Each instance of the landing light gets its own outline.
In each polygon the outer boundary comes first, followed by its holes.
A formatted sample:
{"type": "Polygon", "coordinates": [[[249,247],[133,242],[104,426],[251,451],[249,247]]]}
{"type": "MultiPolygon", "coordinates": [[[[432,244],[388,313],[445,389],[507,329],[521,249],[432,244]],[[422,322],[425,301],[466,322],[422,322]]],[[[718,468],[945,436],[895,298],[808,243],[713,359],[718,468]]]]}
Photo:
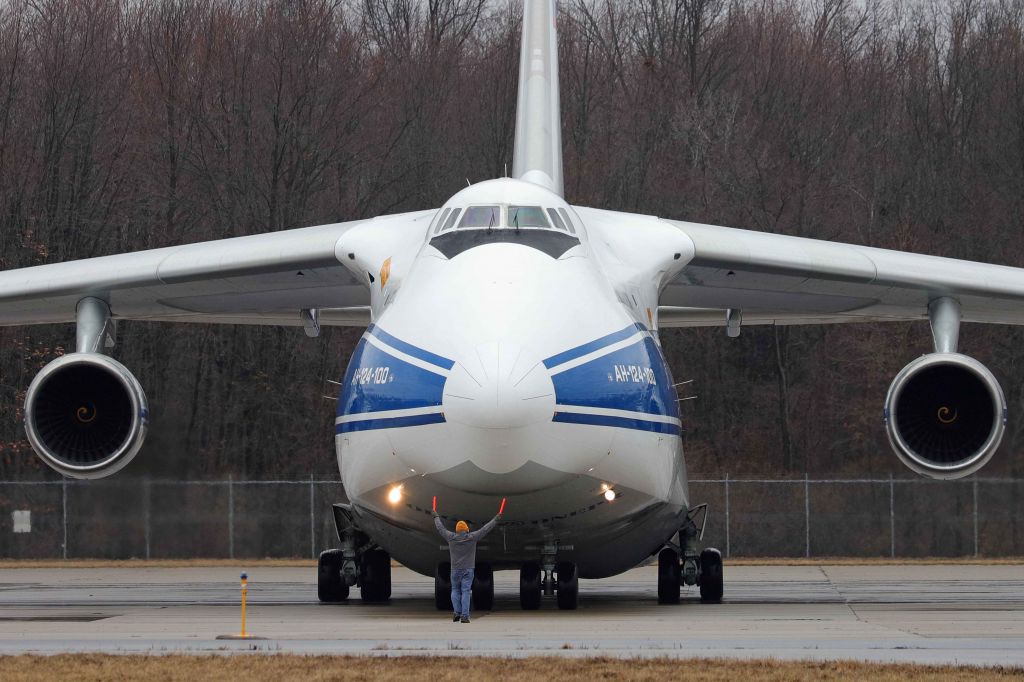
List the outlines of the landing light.
{"type": "Polygon", "coordinates": [[[616,493],[613,489],[609,488],[604,491],[604,497],[606,501],[611,502],[616,499],[616,493]]]}
{"type": "Polygon", "coordinates": [[[402,497],[402,485],[398,485],[391,488],[387,496],[388,501],[392,504],[397,504],[401,501],[402,497]]]}

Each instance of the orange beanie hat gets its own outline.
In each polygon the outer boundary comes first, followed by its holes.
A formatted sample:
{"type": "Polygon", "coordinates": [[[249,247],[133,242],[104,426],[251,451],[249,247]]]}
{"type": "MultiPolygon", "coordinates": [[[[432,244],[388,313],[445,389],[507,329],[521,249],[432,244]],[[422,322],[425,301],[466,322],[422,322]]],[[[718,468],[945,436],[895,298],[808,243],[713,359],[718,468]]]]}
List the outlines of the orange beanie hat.
{"type": "Polygon", "coordinates": [[[468,532],[469,528],[468,524],[464,520],[459,520],[456,525],[456,532],[468,532]]]}

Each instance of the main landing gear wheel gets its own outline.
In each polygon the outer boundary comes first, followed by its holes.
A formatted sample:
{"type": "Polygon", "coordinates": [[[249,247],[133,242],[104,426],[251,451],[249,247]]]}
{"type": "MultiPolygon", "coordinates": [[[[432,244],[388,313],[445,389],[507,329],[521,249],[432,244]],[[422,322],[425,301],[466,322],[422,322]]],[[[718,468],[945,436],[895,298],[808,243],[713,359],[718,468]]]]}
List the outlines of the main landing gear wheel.
{"type": "Polygon", "coordinates": [[[362,601],[373,603],[387,602],[391,595],[391,581],[390,558],[387,552],[379,549],[366,551],[361,558],[360,565],[360,581],[362,601]]]}
{"type": "Polygon", "coordinates": [[[344,559],[342,550],[336,549],[323,551],[319,556],[318,565],[318,597],[321,602],[330,603],[336,603],[346,600],[349,595],[349,587],[341,573],[344,559]]]}
{"type": "Polygon", "coordinates": [[[520,601],[522,609],[527,610],[538,610],[541,600],[541,570],[539,564],[535,562],[527,562],[522,565],[520,573],[520,601]]]}
{"type": "Polygon", "coordinates": [[[454,610],[451,598],[451,564],[447,562],[437,564],[434,583],[434,593],[436,609],[440,611],[446,611],[450,613],[454,610]]]}
{"type": "Polygon", "coordinates": [[[578,605],[578,591],[579,583],[577,566],[571,562],[561,562],[556,565],[557,583],[556,587],[557,591],[557,604],[559,609],[566,610],[575,610],[578,605]]]}
{"type": "Polygon", "coordinates": [[[494,602],[494,592],[493,569],[489,563],[481,563],[476,565],[474,573],[474,579],[472,585],[472,602],[475,609],[486,611],[493,610],[494,602]]]}
{"type": "Polygon", "coordinates": [[[722,559],[720,551],[711,547],[702,551],[700,557],[701,572],[700,577],[700,589],[701,601],[705,603],[720,603],[724,592],[723,569],[722,559]]]}
{"type": "Polygon", "coordinates": [[[658,604],[676,604],[680,603],[681,569],[679,554],[674,549],[666,547],[658,554],[658,604]]]}

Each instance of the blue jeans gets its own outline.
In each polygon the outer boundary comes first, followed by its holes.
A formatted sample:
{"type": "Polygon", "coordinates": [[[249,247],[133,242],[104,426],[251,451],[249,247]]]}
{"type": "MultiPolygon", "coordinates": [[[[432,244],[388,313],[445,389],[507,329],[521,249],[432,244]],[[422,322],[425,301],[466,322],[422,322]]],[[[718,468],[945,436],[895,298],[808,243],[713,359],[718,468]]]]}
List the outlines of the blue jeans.
{"type": "Polygon", "coordinates": [[[471,590],[474,577],[475,569],[471,568],[467,569],[453,569],[451,572],[451,597],[454,613],[457,613],[464,617],[469,617],[471,598],[471,590]]]}

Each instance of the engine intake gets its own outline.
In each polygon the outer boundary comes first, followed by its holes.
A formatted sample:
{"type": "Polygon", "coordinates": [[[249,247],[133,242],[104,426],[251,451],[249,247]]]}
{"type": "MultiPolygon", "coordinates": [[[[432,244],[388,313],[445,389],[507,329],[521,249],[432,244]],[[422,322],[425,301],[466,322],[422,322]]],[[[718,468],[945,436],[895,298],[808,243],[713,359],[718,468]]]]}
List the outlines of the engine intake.
{"type": "Polygon", "coordinates": [[[141,448],[148,426],[148,405],[143,389],[137,380],[123,365],[104,355],[92,353],[74,353],[62,357],[45,366],[31,384],[27,392],[24,417],[28,439],[36,453],[52,468],[68,477],[85,479],[105,477],[117,472],[130,462],[141,448]]]}
{"type": "Polygon", "coordinates": [[[897,375],[888,392],[885,405],[886,428],[891,445],[903,463],[920,474],[936,479],[957,479],[974,473],[991,459],[1004,436],[1007,410],[1004,394],[997,380],[985,366],[970,357],[955,353],[937,353],[924,356],[910,363],[897,375]]]}

